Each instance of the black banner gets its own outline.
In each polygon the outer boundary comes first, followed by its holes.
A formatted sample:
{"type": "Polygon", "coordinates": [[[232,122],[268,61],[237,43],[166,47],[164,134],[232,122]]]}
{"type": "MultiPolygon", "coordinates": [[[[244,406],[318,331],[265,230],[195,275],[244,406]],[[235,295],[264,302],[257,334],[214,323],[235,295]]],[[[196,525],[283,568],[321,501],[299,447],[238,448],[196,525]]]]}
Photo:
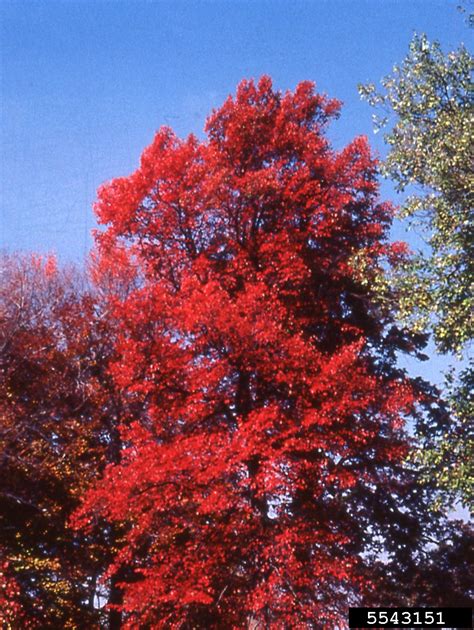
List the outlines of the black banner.
{"type": "Polygon", "coordinates": [[[462,628],[472,629],[472,608],[349,608],[349,628],[369,628],[454,628],[458,629],[462,628]]]}

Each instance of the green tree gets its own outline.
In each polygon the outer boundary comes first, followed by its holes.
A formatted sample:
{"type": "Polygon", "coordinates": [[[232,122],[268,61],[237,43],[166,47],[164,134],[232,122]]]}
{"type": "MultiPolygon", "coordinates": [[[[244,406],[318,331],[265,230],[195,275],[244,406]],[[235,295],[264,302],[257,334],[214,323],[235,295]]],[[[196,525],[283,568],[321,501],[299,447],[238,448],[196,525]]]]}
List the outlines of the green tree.
{"type": "MultiPolygon", "coordinates": [[[[473,120],[472,81],[473,57],[462,44],[456,51],[444,54],[438,42],[430,42],[425,35],[416,35],[411,42],[408,55],[382,82],[381,92],[372,84],[358,86],[361,96],[375,108],[375,130],[386,129],[384,138],[389,148],[387,157],[381,166],[382,174],[394,181],[398,191],[410,193],[399,214],[416,225],[426,239],[427,247],[406,260],[398,269],[393,279],[397,290],[399,315],[415,332],[432,331],[438,351],[445,353],[467,354],[473,331],[473,267],[474,263],[472,207],[473,195],[471,127],[473,120]]],[[[452,402],[453,429],[434,451],[425,451],[422,457],[423,463],[431,463],[441,487],[454,493],[459,492],[467,504],[472,496],[472,474],[467,463],[470,449],[467,431],[473,375],[472,365],[462,372],[457,385],[450,380],[449,394],[452,402]]]]}
{"type": "Polygon", "coordinates": [[[473,275],[473,238],[472,205],[473,197],[471,128],[473,119],[471,71],[473,67],[473,58],[463,45],[455,52],[444,54],[438,42],[431,42],[423,35],[413,37],[408,55],[402,63],[394,67],[392,74],[382,80],[383,92],[377,92],[373,84],[360,86],[360,93],[373,106],[386,114],[374,116],[376,128],[390,127],[384,138],[390,149],[381,172],[393,180],[400,192],[416,185],[416,193],[409,196],[402,209],[402,216],[411,217],[426,234],[429,242],[429,251],[417,254],[405,268],[400,283],[402,298],[400,305],[401,314],[412,319],[423,329],[431,325],[440,351],[460,352],[472,337],[473,321],[472,279],[473,275]]]}

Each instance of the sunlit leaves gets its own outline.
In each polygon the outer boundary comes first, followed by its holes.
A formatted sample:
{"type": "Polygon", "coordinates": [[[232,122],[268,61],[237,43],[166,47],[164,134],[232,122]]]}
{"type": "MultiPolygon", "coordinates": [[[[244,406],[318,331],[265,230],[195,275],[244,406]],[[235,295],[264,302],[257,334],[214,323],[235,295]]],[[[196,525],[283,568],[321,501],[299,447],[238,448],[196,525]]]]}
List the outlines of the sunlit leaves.
{"type": "Polygon", "coordinates": [[[392,179],[400,190],[419,188],[408,199],[401,212],[423,230],[430,246],[429,251],[421,253],[405,266],[399,280],[401,294],[400,313],[420,327],[432,327],[438,347],[444,351],[461,352],[472,337],[474,308],[473,299],[473,241],[472,126],[474,121],[471,74],[473,67],[472,57],[464,46],[445,55],[437,42],[431,42],[424,36],[417,36],[411,41],[409,54],[382,82],[383,90],[379,93],[373,84],[359,87],[361,94],[373,107],[387,114],[377,125],[388,128],[385,139],[389,147],[388,155],[381,168],[384,175],[392,179]]]}
{"type": "MultiPolygon", "coordinates": [[[[401,217],[409,219],[427,241],[425,249],[404,260],[392,276],[399,295],[395,306],[399,316],[416,332],[432,331],[437,348],[442,352],[467,356],[472,341],[474,326],[474,278],[473,155],[472,132],[474,117],[472,94],[473,57],[464,46],[445,55],[437,42],[430,42],[425,35],[413,37],[408,55],[382,82],[383,89],[379,94],[374,85],[360,86],[360,92],[377,111],[382,110],[387,116],[376,125],[388,128],[385,139],[390,149],[381,171],[394,181],[399,189],[411,193],[401,210],[401,217]]],[[[473,478],[469,463],[473,443],[469,428],[472,412],[472,402],[469,397],[474,381],[472,367],[464,369],[458,387],[450,385],[452,427],[438,445],[418,453],[418,460],[430,465],[431,475],[438,479],[441,488],[448,489],[468,504],[472,496],[473,478]]]]}

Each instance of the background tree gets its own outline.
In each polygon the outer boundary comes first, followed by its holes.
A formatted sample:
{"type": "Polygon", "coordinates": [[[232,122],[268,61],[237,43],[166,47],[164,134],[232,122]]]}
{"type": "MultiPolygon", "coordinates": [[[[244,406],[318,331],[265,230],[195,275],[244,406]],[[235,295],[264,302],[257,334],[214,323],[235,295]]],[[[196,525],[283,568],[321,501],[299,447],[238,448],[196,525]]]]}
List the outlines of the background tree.
{"type": "Polygon", "coordinates": [[[98,293],[92,294],[79,274],[71,270],[58,270],[54,259],[35,256],[3,256],[1,260],[0,313],[0,503],[1,561],[5,566],[6,585],[0,587],[15,592],[18,610],[12,616],[4,606],[0,589],[0,619],[11,628],[37,627],[44,628],[95,628],[104,614],[98,610],[98,594],[107,599],[109,591],[98,583],[114,541],[113,532],[106,528],[97,532],[93,539],[75,533],[68,526],[68,520],[82,493],[91,481],[97,478],[107,461],[118,461],[119,442],[116,427],[120,404],[106,370],[113,344],[113,327],[101,307],[98,293]],[[21,606],[23,613],[21,618],[17,613],[21,606]]]}
{"type": "MultiPolygon", "coordinates": [[[[392,74],[382,80],[382,91],[378,92],[373,84],[360,86],[360,93],[371,105],[386,115],[375,116],[376,128],[389,127],[384,137],[390,151],[381,167],[383,174],[393,180],[399,190],[415,191],[401,208],[401,216],[410,218],[424,233],[428,246],[406,261],[394,278],[397,289],[399,315],[417,331],[432,330],[438,350],[444,352],[467,353],[473,335],[473,283],[474,273],[473,228],[472,131],[473,115],[471,74],[473,67],[473,58],[464,46],[447,54],[443,53],[438,42],[430,42],[425,35],[413,37],[408,54],[402,64],[394,66],[392,74]]],[[[457,419],[457,426],[435,450],[422,452],[422,460],[430,462],[441,486],[461,496],[465,503],[472,503],[472,472],[473,450],[468,428],[472,403],[473,370],[471,365],[464,370],[457,388],[450,383],[453,418],[457,419]]]]}
{"type": "Polygon", "coordinates": [[[399,330],[373,288],[385,265],[403,257],[403,246],[386,242],[393,210],[377,200],[376,165],[363,138],[358,138],[340,152],[333,151],[323,133],[327,122],[338,113],[339,103],[316,94],[311,83],[301,83],[292,94],[274,91],[268,77],[257,83],[242,81],[235,95],[207,119],[207,140],[180,139],[163,127],[142,156],[139,169],[129,177],[114,180],[101,189],[96,209],[99,220],[108,226],[98,240],[104,265],[110,257],[140,271],[140,285],[112,305],[121,327],[112,371],[116,383],[142,411],[122,429],[122,462],[108,466],[104,477],[88,494],[75,522],[92,533],[97,515],[125,528],[124,543],[110,567],[110,575],[120,575],[124,627],[148,626],[201,628],[284,627],[333,628],[345,623],[349,603],[374,600],[377,585],[373,561],[385,551],[387,572],[395,567],[403,573],[427,557],[425,542],[436,540],[437,516],[426,512],[426,489],[418,483],[417,470],[404,458],[411,444],[404,427],[407,416],[431,428],[424,433],[435,437],[449,419],[434,413],[436,395],[425,383],[412,381],[396,365],[397,351],[418,353],[422,337],[399,330]],[[433,407],[432,415],[423,413],[421,407],[433,407]]]}

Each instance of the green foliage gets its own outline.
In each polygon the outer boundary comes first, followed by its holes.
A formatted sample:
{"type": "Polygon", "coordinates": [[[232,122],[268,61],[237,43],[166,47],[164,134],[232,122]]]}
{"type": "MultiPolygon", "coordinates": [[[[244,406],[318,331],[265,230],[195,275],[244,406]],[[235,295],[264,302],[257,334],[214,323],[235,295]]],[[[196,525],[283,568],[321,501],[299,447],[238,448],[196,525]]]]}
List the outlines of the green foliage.
{"type": "Polygon", "coordinates": [[[390,151],[381,168],[383,174],[395,182],[399,191],[415,191],[408,199],[401,212],[425,232],[430,248],[429,254],[420,253],[403,266],[397,279],[400,298],[400,313],[416,330],[432,327],[439,350],[460,353],[472,337],[473,323],[473,239],[472,204],[473,197],[471,128],[473,119],[471,71],[473,66],[472,56],[464,47],[445,55],[437,42],[430,43],[425,36],[415,36],[410,45],[409,54],[401,64],[394,67],[392,74],[382,80],[383,91],[379,93],[373,84],[359,87],[360,93],[380,114],[373,115],[376,129],[389,128],[384,137],[390,151]]]}
{"type": "MultiPolygon", "coordinates": [[[[403,261],[392,278],[398,300],[397,307],[400,318],[415,332],[432,331],[438,351],[445,353],[454,352],[461,355],[467,351],[473,332],[473,264],[474,258],[472,208],[473,194],[471,126],[473,121],[472,80],[473,57],[462,44],[456,51],[444,54],[438,42],[430,42],[425,35],[413,37],[407,57],[382,82],[383,89],[379,93],[373,84],[359,86],[360,95],[378,112],[373,117],[376,131],[386,128],[384,139],[390,150],[381,167],[382,174],[394,181],[398,190],[411,193],[399,213],[419,229],[426,239],[428,248],[403,261]]],[[[466,506],[472,499],[472,441],[469,435],[469,422],[473,415],[472,389],[473,371],[472,365],[463,371],[457,383],[451,373],[447,380],[447,399],[451,408],[451,429],[438,443],[414,455],[421,467],[437,480],[439,486],[452,500],[459,496],[466,506]]]]}
{"type": "Polygon", "coordinates": [[[472,361],[469,366],[462,371],[457,381],[452,371],[447,375],[448,395],[453,422],[451,429],[435,446],[419,450],[414,454],[414,458],[425,472],[427,477],[435,478],[438,486],[453,503],[459,498],[464,506],[468,507],[474,504],[474,494],[473,490],[474,472],[473,468],[474,456],[474,444],[471,436],[472,432],[472,418],[474,418],[474,402],[473,385],[474,365],[472,361]]]}

